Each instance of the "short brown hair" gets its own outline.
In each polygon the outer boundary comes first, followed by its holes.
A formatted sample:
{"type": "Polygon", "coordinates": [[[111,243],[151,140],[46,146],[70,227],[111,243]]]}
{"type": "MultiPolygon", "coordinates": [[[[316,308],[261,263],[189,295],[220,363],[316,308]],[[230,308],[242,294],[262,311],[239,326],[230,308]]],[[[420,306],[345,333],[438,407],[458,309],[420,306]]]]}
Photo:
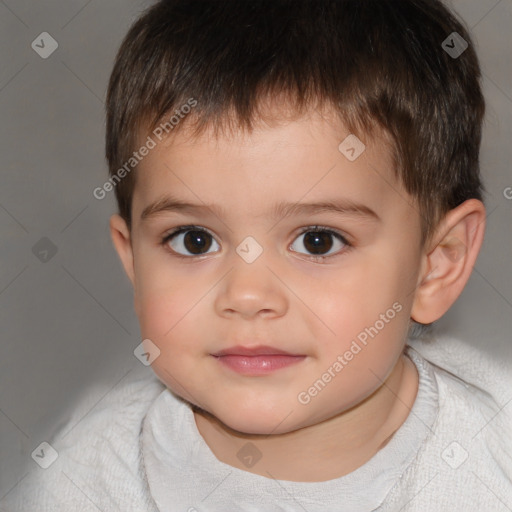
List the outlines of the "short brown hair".
{"type": "MultiPolygon", "coordinates": [[[[132,25],[117,54],[107,93],[106,154],[111,178],[132,155],[141,130],[149,134],[164,118],[193,98],[197,101],[194,111],[176,126],[173,131],[194,120],[196,135],[209,126],[219,129],[232,123],[250,131],[263,100],[285,94],[289,98],[295,112],[327,105],[336,112],[351,132],[370,135],[377,126],[390,136],[394,147],[395,169],[406,190],[417,200],[422,220],[423,242],[430,237],[438,222],[446,212],[470,198],[482,199],[482,186],[479,170],[479,152],[485,104],[480,85],[480,67],[470,36],[460,21],[439,0],[161,0],[151,7],[132,25]],[[443,41],[455,49],[455,37],[469,45],[458,57],[443,49],[443,41]]],[[[120,214],[131,227],[131,206],[136,173],[129,173],[117,185],[115,190],[120,214]]]]}

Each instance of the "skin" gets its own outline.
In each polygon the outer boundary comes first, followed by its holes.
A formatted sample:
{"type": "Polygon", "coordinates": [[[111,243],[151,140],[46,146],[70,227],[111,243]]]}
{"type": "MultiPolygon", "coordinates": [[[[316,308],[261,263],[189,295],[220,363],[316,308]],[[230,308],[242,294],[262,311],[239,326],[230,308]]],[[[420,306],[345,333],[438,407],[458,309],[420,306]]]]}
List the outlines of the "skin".
{"type": "Polygon", "coordinates": [[[330,480],[354,471],[379,451],[406,419],[417,395],[418,375],[415,366],[403,353],[411,318],[427,324],[441,317],[459,296],[471,272],[484,236],[485,210],[481,202],[471,199],[445,215],[432,239],[422,247],[418,207],[394,176],[389,145],[381,138],[365,140],[366,150],[352,163],[337,148],[349,132],[333,119],[313,113],[291,121],[258,125],[251,134],[240,131],[215,137],[209,131],[193,138],[184,127],[157,146],[139,164],[132,206],[132,230],[118,214],[111,217],[111,237],[134,288],[134,301],[143,339],[149,339],[161,350],[151,367],[167,387],[197,407],[193,414],[200,434],[219,461],[270,478],[305,482],[330,480]],[[243,376],[224,367],[212,354],[237,344],[252,346],[263,344],[306,356],[300,363],[263,376],[243,376]],[[297,398],[327,371],[366,327],[372,326],[397,302],[402,308],[307,405],[297,398]],[[353,214],[311,213],[271,218],[271,207],[280,201],[301,203],[345,198],[365,205],[378,215],[378,220],[353,214]],[[164,211],[142,220],[140,215],[147,206],[168,194],[190,203],[219,205],[222,213],[164,211]],[[180,236],[162,246],[162,237],[183,225],[202,226],[212,234],[204,239],[212,244],[202,256],[191,255],[180,236]],[[341,233],[353,247],[326,235],[323,261],[314,260],[301,229],[319,225],[341,233]],[[235,252],[247,236],[253,237],[264,251],[250,264],[235,252]],[[250,468],[236,454],[249,442],[261,452],[261,459],[250,468]]]}

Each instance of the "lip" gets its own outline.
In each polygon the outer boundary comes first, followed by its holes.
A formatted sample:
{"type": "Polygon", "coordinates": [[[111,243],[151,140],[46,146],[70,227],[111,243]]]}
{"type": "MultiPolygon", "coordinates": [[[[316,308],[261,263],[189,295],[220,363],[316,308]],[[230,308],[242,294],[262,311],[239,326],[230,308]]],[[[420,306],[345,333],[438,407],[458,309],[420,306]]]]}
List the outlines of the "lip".
{"type": "Polygon", "coordinates": [[[223,350],[211,355],[224,367],[239,374],[247,376],[259,376],[266,375],[299,363],[305,359],[307,355],[299,355],[290,353],[273,347],[260,345],[253,347],[236,346],[223,350]]]}
{"type": "Polygon", "coordinates": [[[238,345],[220,351],[212,355],[216,357],[220,357],[228,355],[247,356],[270,355],[279,355],[296,356],[299,354],[294,354],[286,351],[269,346],[265,345],[260,345],[252,347],[238,345]]]}

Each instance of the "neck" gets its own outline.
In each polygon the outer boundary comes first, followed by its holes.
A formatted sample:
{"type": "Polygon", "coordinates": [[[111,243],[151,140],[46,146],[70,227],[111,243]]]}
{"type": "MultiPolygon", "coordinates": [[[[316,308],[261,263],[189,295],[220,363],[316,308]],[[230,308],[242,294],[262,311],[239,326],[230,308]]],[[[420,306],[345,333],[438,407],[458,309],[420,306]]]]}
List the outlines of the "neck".
{"type": "Polygon", "coordinates": [[[201,435],[218,460],[242,470],[277,479],[302,482],[326,481],[346,475],[364,464],[386,445],[408,416],[416,397],[418,386],[418,375],[414,364],[403,354],[387,379],[375,392],[358,405],[322,422],[287,433],[269,436],[245,434],[231,429],[206,411],[194,409],[194,414],[197,427],[201,435]],[[264,456],[265,463],[247,467],[239,460],[236,454],[248,442],[253,443],[264,456]]]}

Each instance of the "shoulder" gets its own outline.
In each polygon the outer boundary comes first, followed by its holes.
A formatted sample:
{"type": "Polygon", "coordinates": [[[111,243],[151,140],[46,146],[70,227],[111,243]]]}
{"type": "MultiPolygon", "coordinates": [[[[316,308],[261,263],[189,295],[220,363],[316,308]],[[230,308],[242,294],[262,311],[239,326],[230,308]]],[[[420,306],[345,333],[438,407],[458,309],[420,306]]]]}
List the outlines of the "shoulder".
{"type": "MultiPolygon", "coordinates": [[[[440,406],[448,413],[454,408],[453,413],[460,407],[469,413],[473,413],[487,420],[496,417],[498,420],[498,413],[503,413],[503,418],[510,418],[512,407],[507,408],[507,404],[512,401],[512,352],[508,357],[501,357],[490,353],[483,349],[449,336],[437,336],[439,337],[423,341],[417,340],[411,341],[410,346],[426,360],[432,369],[439,387],[439,394],[440,406]]],[[[488,423],[488,427],[512,427],[511,423],[502,426],[499,420],[488,423]]]]}
{"type": "MultiPolygon", "coordinates": [[[[165,388],[150,368],[140,365],[130,369],[111,384],[103,383],[92,385],[84,392],[62,428],[47,442],[57,455],[56,460],[45,470],[34,463],[29,466],[30,472],[10,494],[8,503],[12,512],[30,510],[63,512],[70,510],[87,510],[93,504],[101,510],[153,510],[141,471],[140,431],[143,419],[150,406],[165,388]]],[[[0,510],[5,505],[1,501],[0,510]]]]}
{"type": "Polygon", "coordinates": [[[478,508],[498,510],[501,503],[512,503],[512,360],[495,357],[484,350],[451,337],[439,337],[426,342],[414,341],[409,345],[421,356],[435,380],[438,390],[438,414],[416,458],[404,474],[400,486],[394,492],[395,499],[404,500],[404,512],[424,510],[426,506],[436,509],[471,510],[478,508]],[[407,499],[417,495],[415,499],[406,505],[407,499]]]}
{"type": "MultiPolygon", "coordinates": [[[[467,345],[459,340],[451,338],[438,341],[444,346],[433,365],[440,392],[440,407],[442,411],[442,420],[439,430],[453,428],[453,441],[464,440],[464,450],[475,465],[475,475],[483,475],[487,467],[495,473],[501,474],[510,494],[512,487],[512,358],[499,358],[479,348],[467,345]]],[[[446,442],[449,437],[445,435],[446,442]]],[[[438,436],[442,437],[441,431],[438,436]]]]}

